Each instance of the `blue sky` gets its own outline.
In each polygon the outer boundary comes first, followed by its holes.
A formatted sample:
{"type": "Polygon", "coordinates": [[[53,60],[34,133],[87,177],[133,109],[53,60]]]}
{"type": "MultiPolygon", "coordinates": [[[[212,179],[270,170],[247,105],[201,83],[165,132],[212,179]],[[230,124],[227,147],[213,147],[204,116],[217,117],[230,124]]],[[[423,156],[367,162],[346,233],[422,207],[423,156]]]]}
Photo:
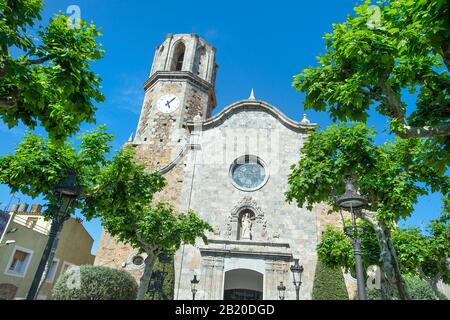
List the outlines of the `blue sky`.
{"type": "MultiPolygon", "coordinates": [[[[102,77],[103,92],[107,101],[98,105],[97,124],[106,124],[109,131],[115,135],[114,148],[118,150],[136,128],[143,97],[142,85],[148,76],[153,58],[154,48],[164,41],[166,33],[196,33],[217,48],[217,62],[219,66],[216,88],[218,103],[215,114],[231,103],[249,96],[250,90],[254,87],[256,97],[275,105],[291,119],[300,120],[302,116],[304,95],[296,92],[291,86],[292,77],[302,69],[315,64],[315,57],[324,52],[323,33],[331,31],[332,23],[344,21],[357,2],[353,0],[301,1],[207,1],[99,0],[69,1],[46,1],[42,23],[46,23],[51,16],[59,11],[65,12],[69,5],[79,5],[83,19],[94,23],[101,28],[103,35],[99,40],[106,51],[105,58],[94,64],[92,69],[102,77]]],[[[405,224],[420,225],[439,215],[441,204],[440,195],[434,194],[420,199],[412,216],[405,224]]],[[[23,125],[9,130],[0,120],[0,154],[11,153],[23,137],[25,130],[23,125]]],[[[373,112],[368,122],[379,130],[378,142],[382,142],[389,137],[386,131],[387,119],[373,112]]],[[[332,123],[327,113],[307,111],[309,119],[323,127],[332,123]]],[[[101,229],[99,221],[94,220],[84,223],[95,240],[94,253],[97,247],[101,229]]],[[[3,209],[10,199],[8,186],[0,185],[0,204],[3,209]]],[[[39,203],[39,200],[20,195],[22,202],[39,203]]],[[[83,125],[82,131],[93,126],[83,125]]]]}

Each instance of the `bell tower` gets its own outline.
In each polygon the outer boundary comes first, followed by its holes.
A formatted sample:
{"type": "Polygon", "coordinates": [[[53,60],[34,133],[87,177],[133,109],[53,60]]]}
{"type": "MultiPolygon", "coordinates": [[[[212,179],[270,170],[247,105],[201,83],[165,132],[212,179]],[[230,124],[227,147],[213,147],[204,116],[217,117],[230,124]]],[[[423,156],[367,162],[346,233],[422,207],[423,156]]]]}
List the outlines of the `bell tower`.
{"type": "Polygon", "coordinates": [[[215,88],[215,82],[217,67],[215,60],[215,48],[195,34],[168,34],[164,42],[156,48],[149,78],[144,84],[145,96],[138,125],[133,143],[145,145],[158,152],[170,149],[176,149],[187,141],[186,121],[192,121],[195,116],[199,115],[204,119],[208,118],[216,105],[215,88]]]}
{"type": "MultiPolygon", "coordinates": [[[[177,207],[184,183],[185,175],[185,157],[179,157],[189,150],[190,134],[186,123],[199,115],[204,120],[210,117],[211,112],[216,105],[215,86],[217,67],[215,60],[216,49],[195,34],[169,34],[161,45],[156,47],[151,71],[148,79],[144,84],[144,99],[135,137],[130,139],[126,144],[134,148],[136,161],[143,163],[150,172],[158,171],[162,173],[168,182],[166,188],[155,196],[155,201],[166,201],[177,207]]],[[[101,265],[126,270],[139,280],[143,270],[143,264],[139,264],[134,261],[142,261],[141,254],[128,245],[119,242],[103,230],[94,265],[101,265]]]]}

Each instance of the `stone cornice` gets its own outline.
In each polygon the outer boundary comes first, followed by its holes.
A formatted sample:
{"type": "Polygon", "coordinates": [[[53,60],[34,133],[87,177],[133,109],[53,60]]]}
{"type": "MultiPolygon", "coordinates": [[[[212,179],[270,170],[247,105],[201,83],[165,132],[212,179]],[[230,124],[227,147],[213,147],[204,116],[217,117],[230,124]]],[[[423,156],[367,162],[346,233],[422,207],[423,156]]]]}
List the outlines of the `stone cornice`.
{"type": "Polygon", "coordinates": [[[208,246],[198,248],[203,256],[223,256],[221,257],[230,256],[255,256],[259,258],[264,257],[271,259],[291,261],[293,258],[289,243],[281,243],[257,241],[229,240],[208,239],[208,246]]]}
{"type": "MultiPolygon", "coordinates": [[[[305,132],[309,130],[313,130],[317,128],[317,124],[306,124],[301,122],[297,122],[291,119],[286,116],[279,110],[275,107],[264,101],[260,100],[242,100],[234,103],[230,105],[223,110],[215,116],[206,120],[202,122],[202,128],[207,129],[215,127],[221,124],[224,120],[237,113],[241,111],[250,110],[262,110],[272,115],[280,122],[288,128],[294,131],[299,132],[305,132]]],[[[194,121],[190,121],[186,124],[191,131],[194,127],[194,121]]]]}
{"type": "Polygon", "coordinates": [[[144,84],[144,90],[147,91],[156,81],[161,79],[176,80],[188,80],[193,83],[207,91],[211,91],[212,94],[214,91],[213,85],[201,78],[188,71],[156,71],[144,84]]]}

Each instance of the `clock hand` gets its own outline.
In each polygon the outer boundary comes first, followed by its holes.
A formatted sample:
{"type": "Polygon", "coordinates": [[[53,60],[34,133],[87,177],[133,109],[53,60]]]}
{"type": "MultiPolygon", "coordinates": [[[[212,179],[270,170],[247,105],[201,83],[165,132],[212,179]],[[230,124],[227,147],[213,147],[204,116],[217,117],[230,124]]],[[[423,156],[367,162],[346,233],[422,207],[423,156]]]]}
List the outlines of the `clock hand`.
{"type": "Polygon", "coordinates": [[[169,104],[177,98],[175,96],[172,100],[168,101],[169,104]]]}

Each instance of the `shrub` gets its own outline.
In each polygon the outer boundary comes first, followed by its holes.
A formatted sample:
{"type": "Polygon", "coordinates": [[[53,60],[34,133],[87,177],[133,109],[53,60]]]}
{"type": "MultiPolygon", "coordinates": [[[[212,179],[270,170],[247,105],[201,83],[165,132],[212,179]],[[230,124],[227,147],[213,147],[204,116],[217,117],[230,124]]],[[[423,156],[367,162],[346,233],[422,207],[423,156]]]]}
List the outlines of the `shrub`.
{"type": "Polygon", "coordinates": [[[313,288],[312,300],[348,300],[348,295],[346,287],[342,270],[339,268],[332,268],[328,267],[319,259],[316,266],[316,270],[313,288]]]}
{"type": "Polygon", "coordinates": [[[76,268],[71,268],[59,277],[53,289],[53,298],[57,300],[132,300],[136,299],[138,286],[134,278],[128,272],[101,266],[84,265],[76,268]]]}
{"type": "MultiPolygon", "coordinates": [[[[412,300],[437,300],[437,298],[428,282],[422,279],[417,276],[405,276],[405,281],[407,285],[408,291],[412,300]]],[[[371,289],[366,291],[366,300],[381,300],[381,294],[379,290],[375,289],[371,289]]],[[[395,293],[393,296],[393,300],[397,300],[398,297],[395,293]]]]}

